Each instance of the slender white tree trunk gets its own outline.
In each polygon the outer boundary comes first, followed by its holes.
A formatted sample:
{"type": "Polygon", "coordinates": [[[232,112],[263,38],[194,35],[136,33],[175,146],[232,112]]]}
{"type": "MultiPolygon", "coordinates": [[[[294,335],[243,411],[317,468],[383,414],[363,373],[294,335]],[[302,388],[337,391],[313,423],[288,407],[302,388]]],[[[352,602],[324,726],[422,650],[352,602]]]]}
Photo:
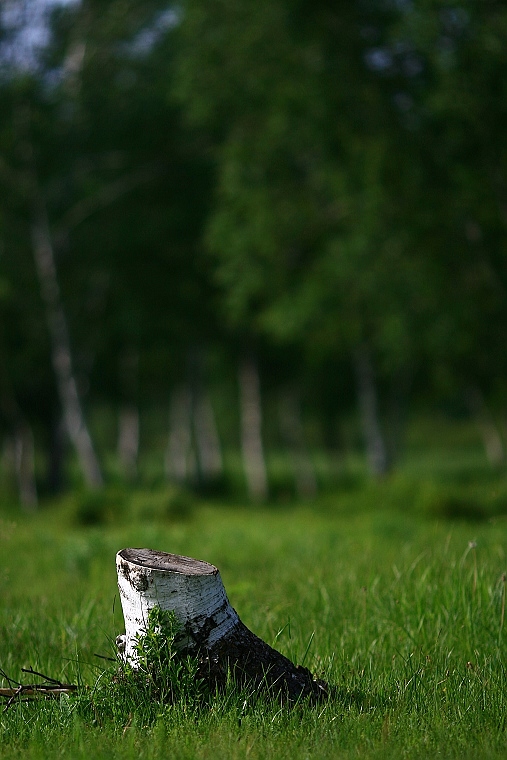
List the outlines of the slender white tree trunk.
{"type": "Polygon", "coordinates": [[[169,417],[169,435],[165,458],[165,471],[168,478],[182,484],[196,478],[196,466],[195,453],[192,446],[192,402],[189,388],[185,385],[174,390],[171,397],[169,417]]]}
{"type": "Polygon", "coordinates": [[[32,227],[32,248],[40,285],[41,293],[46,309],[53,365],[66,429],[76,452],[86,484],[91,488],[102,486],[102,475],[82,409],[72,364],[72,357],[67,322],[61,299],[51,238],[45,210],[43,202],[39,198],[35,209],[32,227]]]}
{"type": "Polygon", "coordinates": [[[198,482],[202,486],[215,482],[222,471],[222,458],[219,438],[211,401],[205,382],[205,354],[199,347],[195,346],[189,350],[187,359],[188,375],[188,381],[190,392],[192,428],[192,439],[196,457],[198,482]]]}
{"type": "Polygon", "coordinates": [[[355,353],[354,360],[357,384],[359,408],[369,470],[373,476],[382,476],[388,471],[388,458],[386,446],[379,421],[377,390],[373,366],[369,349],[365,346],[361,346],[355,353]]]}
{"type": "Polygon", "coordinates": [[[294,472],[297,494],[301,497],[314,497],[317,492],[317,483],[314,468],[306,446],[299,394],[292,389],[288,389],[280,399],[279,410],[280,422],[282,433],[289,447],[294,472]]]}
{"type": "Polygon", "coordinates": [[[192,405],[193,415],[193,423],[200,474],[204,482],[209,482],[215,480],[222,474],[223,466],[220,442],[211,400],[208,394],[201,388],[192,405]]]}
{"type": "Polygon", "coordinates": [[[239,375],[241,426],[241,440],[243,461],[249,496],[254,501],[262,501],[266,499],[268,494],[268,487],[267,474],[262,437],[262,410],[259,373],[257,363],[250,357],[243,360],[240,366],[239,375]]]}
{"type": "Polygon", "coordinates": [[[505,461],[505,450],[502,438],[481,390],[476,386],[470,386],[465,393],[465,400],[472,415],[475,420],[481,435],[484,447],[488,460],[493,467],[500,467],[505,461]]]}
{"type": "Polygon", "coordinates": [[[38,497],[35,476],[34,446],[32,430],[25,422],[17,424],[11,434],[4,439],[2,455],[2,467],[6,470],[10,480],[11,473],[16,483],[20,505],[24,511],[29,512],[35,511],[38,506],[38,497]]]}
{"type": "Polygon", "coordinates": [[[128,479],[134,479],[137,474],[137,468],[139,449],[139,411],[137,407],[124,405],[119,411],[118,426],[118,457],[123,471],[128,479]]]}
{"type": "Polygon", "coordinates": [[[58,418],[53,419],[50,430],[50,437],[48,455],[47,482],[51,493],[57,493],[62,489],[63,483],[63,467],[66,447],[68,443],[65,427],[62,417],[59,414],[58,418]]]}
{"type": "Polygon", "coordinates": [[[16,427],[14,441],[15,465],[20,502],[23,508],[27,511],[32,511],[36,509],[38,505],[38,500],[35,475],[35,454],[33,434],[31,427],[25,422],[16,427]]]}
{"type": "Polygon", "coordinates": [[[291,703],[307,698],[315,702],[328,696],[327,684],[315,679],[305,667],[295,665],[252,633],[241,621],[229,602],[218,569],[209,563],[187,557],[146,549],[122,549],[116,557],[119,590],[127,632],[116,639],[120,654],[136,668],[137,659],[135,649],[136,640],[146,629],[150,609],[156,606],[173,612],[181,626],[181,633],[174,642],[183,653],[190,652],[199,658],[199,677],[206,678],[212,687],[224,687],[230,677],[243,686],[249,686],[291,703]]]}
{"type": "Polygon", "coordinates": [[[139,359],[137,350],[131,348],[121,354],[119,365],[119,376],[120,394],[123,401],[119,411],[118,424],[117,452],[119,461],[124,474],[130,480],[135,479],[137,472],[139,449],[140,424],[139,409],[134,400],[137,398],[138,388],[139,359]]]}
{"type": "Polygon", "coordinates": [[[35,450],[33,432],[31,427],[22,413],[18,405],[5,372],[5,368],[0,366],[0,413],[9,430],[9,434],[6,440],[5,459],[9,464],[9,469],[14,471],[16,479],[20,504],[27,511],[34,511],[38,505],[35,471],[35,450]]]}
{"type": "Polygon", "coordinates": [[[199,480],[204,484],[216,480],[222,473],[223,466],[220,442],[210,397],[200,385],[194,384],[194,386],[181,386],[172,395],[169,424],[169,437],[165,460],[165,469],[167,477],[181,483],[199,480]]]}

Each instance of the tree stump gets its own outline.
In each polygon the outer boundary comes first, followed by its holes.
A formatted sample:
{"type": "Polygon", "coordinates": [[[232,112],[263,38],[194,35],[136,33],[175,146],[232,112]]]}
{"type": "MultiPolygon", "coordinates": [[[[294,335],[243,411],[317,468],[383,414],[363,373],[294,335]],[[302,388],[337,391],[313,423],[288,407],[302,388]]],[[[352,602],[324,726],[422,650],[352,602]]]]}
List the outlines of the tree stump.
{"type": "Polygon", "coordinates": [[[328,696],[327,684],[314,678],[308,669],[295,665],[287,658],[260,639],[243,624],[228,600],[218,569],[208,562],[154,550],[128,548],[119,551],[116,558],[119,590],[125,622],[126,634],[118,637],[117,642],[123,657],[135,667],[136,657],[135,648],[136,638],[145,631],[149,610],[157,605],[164,610],[173,611],[181,626],[175,645],[184,654],[188,653],[197,656],[199,663],[199,676],[205,679],[213,689],[224,686],[229,675],[242,687],[248,686],[258,691],[291,703],[306,699],[315,702],[328,696]]]}

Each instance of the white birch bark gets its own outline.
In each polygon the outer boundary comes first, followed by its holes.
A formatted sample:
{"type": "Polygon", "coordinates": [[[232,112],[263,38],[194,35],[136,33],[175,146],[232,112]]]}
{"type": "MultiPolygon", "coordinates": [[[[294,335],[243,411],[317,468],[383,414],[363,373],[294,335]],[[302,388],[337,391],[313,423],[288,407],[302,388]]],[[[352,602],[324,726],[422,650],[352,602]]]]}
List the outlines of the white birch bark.
{"type": "Polygon", "coordinates": [[[38,506],[38,497],[35,479],[33,443],[31,436],[31,430],[26,431],[18,427],[10,434],[4,438],[1,456],[0,469],[4,471],[10,482],[15,482],[20,506],[25,512],[34,512],[38,506]]]}
{"type": "Polygon", "coordinates": [[[191,650],[197,646],[208,649],[235,627],[239,619],[229,602],[218,569],[209,563],[177,555],[145,549],[124,549],[118,553],[116,559],[119,590],[125,622],[125,639],[120,642],[124,657],[134,664],[136,660],[135,647],[136,639],[146,627],[149,610],[156,606],[173,611],[185,633],[178,642],[180,647],[191,650]]]}
{"type": "Polygon", "coordinates": [[[9,432],[5,442],[4,456],[9,470],[14,472],[16,480],[20,505],[27,511],[34,511],[38,505],[38,498],[35,473],[35,448],[32,428],[27,421],[18,406],[2,367],[0,367],[0,413],[7,424],[9,432]]]}
{"type": "Polygon", "coordinates": [[[266,499],[268,494],[268,487],[267,474],[262,437],[262,411],[259,374],[256,362],[251,357],[243,360],[240,366],[239,375],[241,426],[241,443],[244,468],[249,496],[254,501],[262,501],[266,499]]]}
{"type": "Polygon", "coordinates": [[[118,422],[117,452],[120,465],[127,479],[131,480],[136,477],[139,451],[140,418],[139,409],[134,400],[138,393],[139,358],[137,349],[131,347],[121,352],[119,364],[119,376],[120,394],[122,401],[119,412],[118,422]]]}
{"type": "Polygon", "coordinates": [[[193,425],[200,473],[204,482],[213,481],[222,474],[223,466],[220,442],[211,400],[208,394],[202,388],[192,404],[193,416],[193,425]]]}
{"type": "Polygon", "coordinates": [[[505,450],[502,438],[481,390],[476,386],[470,386],[465,393],[465,399],[469,409],[476,422],[481,435],[486,455],[489,462],[493,467],[499,467],[505,462],[505,450]]]}
{"type": "Polygon", "coordinates": [[[184,385],[174,391],[172,395],[169,418],[169,435],[165,458],[165,470],[167,477],[181,483],[199,480],[203,483],[211,482],[221,475],[223,466],[219,436],[209,395],[202,389],[184,385]]]}
{"type": "Polygon", "coordinates": [[[21,505],[25,511],[34,511],[38,505],[38,499],[35,475],[35,454],[33,434],[31,427],[27,423],[22,423],[16,429],[14,433],[14,456],[15,468],[18,486],[18,491],[21,505]]]}
{"type": "Polygon", "coordinates": [[[125,406],[120,409],[118,421],[118,457],[123,471],[128,479],[133,479],[137,474],[137,466],[139,450],[139,411],[137,407],[133,406],[125,406]]]}
{"type": "Polygon", "coordinates": [[[172,392],[169,415],[169,434],[164,463],[166,476],[178,483],[183,484],[196,477],[196,466],[195,455],[192,445],[192,401],[190,392],[187,386],[181,386],[172,392]]]}
{"type": "Polygon", "coordinates": [[[388,469],[388,458],[386,446],[379,419],[377,391],[373,367],[369,350],[363,346],[355,352],[354,360],[357,383],[359,408],[369,470],[372,475],[377,476],[384,475],[388,469]]]}
{"type": "Polygon", "coordinates": [[[66,430],[75,449],[86,484],[92,488],[102,486],[102,475],[82,409],[72,364],[72,357],[67,322],[61,301],[51,237],[43,203],[39,201],[36,207],[32,227],[32,248],[40,285],[42,298],[45,305],[51,344],[52,359],[66,430]]]}
{"type": "Polygon", "coordinates": [[[294,473],[297,494],[301,497],[314,497],[317,493],[317,484],[314,468],[305,443],[305,437],[298,394],[289,388],[280,399],[279,408],[280,424],[283,435],[288,445],[294,473]]]}

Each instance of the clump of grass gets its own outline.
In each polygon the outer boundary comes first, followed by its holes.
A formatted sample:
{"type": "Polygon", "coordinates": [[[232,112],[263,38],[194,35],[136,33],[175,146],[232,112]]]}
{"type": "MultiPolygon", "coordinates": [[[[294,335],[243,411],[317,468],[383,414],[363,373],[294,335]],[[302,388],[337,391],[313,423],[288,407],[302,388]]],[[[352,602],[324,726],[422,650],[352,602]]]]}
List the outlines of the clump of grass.
{"type": "Polygon", "coordinates": [[[99,722],[109,719],[123,726],[134,719],[144,725],[153,723],[160,711],[176,704],[187,713],[196,711],[203,705],[209,695],[209,690],[204,680],[198,676],[199,663],[197,657],[180,653],[175,644],[181,632],[181,627],[173,612],[162,610],[158,605],[149,611],[145,628],[136,640],[134,661],[120,660],[118,665],[102,672],[91,691],[82,700],[81,708],[99,722]]]}
{"type": "Polygon", "coordinates": [[[163,704],[173,704],[177,701],[185,701],[192,704],[200,701],[204,693],[204,681],[197,676],[199,667],[198,659],[187,654],[181,655],[174,644],[181,632],[181,626],[173,611],[162,610],[159,606],[155,606],[149,612],[146,628],[138,637],[135,647],[136,660],[134,666],[128,663],[123,665],[122,678],[132,679],[135,683],[147,689],[149,697],[163,704]]]}

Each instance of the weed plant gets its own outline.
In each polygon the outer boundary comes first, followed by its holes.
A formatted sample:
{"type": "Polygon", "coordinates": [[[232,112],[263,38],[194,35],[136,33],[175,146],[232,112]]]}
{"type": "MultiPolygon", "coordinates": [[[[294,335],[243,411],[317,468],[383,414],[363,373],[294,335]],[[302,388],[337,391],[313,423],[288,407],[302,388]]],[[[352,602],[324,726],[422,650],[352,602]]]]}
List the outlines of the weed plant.
{"type": "Polygon", "coordinates": [[[103,722],[109,720],[116,726],[124,726],[134,721],[143,725],[151,725],[164,707],[178,705],[184,708],[187,714],[196,712],[203,704],[208,694],[204,680],[198,677],[199,662],[196,657],[180,654],[175,643],[181,628],[173,612],[163,610],[156,605],[149,612],[145,627],[140,633],[135,644],[133,661],[118,656],[118,664],[101,672],[92,689],[84,690],[78,699],[78,709],[81,716],[99,720],[103,722]]]}

